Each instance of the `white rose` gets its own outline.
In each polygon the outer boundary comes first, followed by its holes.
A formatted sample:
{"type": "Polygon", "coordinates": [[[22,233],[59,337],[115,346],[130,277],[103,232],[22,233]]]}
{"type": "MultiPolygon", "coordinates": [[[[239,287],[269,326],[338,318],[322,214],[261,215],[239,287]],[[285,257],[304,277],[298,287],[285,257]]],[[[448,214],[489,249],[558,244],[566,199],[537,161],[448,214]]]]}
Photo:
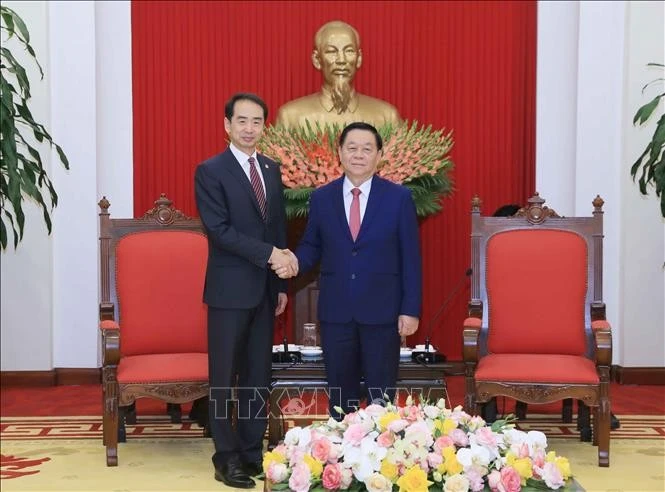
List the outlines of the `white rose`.
{"type": "Polygon", "coordinates": [[[467,478],[460,474],[456,474],[447,478],[444,485],[443,492],[468,492],[469,488],[469,482],[467,478]]]}
{"type": "Polygon", "coordinates": [[[364,483],[368,491],[369,492],[388,492],[392,490],[392,482],[382,475],[378,473],[374,473],[365,479],[364,483]]]}

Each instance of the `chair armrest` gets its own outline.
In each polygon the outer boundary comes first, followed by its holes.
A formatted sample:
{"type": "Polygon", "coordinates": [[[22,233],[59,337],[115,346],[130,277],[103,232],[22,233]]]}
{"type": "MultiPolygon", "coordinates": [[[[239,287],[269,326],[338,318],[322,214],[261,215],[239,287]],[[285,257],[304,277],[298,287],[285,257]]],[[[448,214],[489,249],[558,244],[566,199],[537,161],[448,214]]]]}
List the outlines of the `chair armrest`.
{"type": "Polygon", "coordinates": [[[478,362],[478,344],[482,321],[481,319],[474,317],[468,317],[463,324],[463,360],[466,362],[478,362]]]}
{"type": "Polygon", "coordinates": [[[612,337],[610,324],[605,320],[595,320],[597,321],[592,321],[591,326],[593,332],[595,344],[596,360],[596,365],[610,366],[612,358],[612,337]]]}
{"type": "Polygon", "coordinates": [[[102,320],[99,325],[102,337],[102,362],[103,366],[113,366],[117,365],[120,359],[120,328],[117,322],[113,320],[102,320]]]}

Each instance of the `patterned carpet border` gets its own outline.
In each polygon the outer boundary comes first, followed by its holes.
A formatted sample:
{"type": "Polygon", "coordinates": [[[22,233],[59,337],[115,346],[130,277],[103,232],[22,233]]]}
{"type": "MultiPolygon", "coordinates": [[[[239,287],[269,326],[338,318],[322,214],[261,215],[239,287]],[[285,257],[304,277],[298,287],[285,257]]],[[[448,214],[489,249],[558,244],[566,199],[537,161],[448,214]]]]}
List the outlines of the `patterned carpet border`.
{"type": "MultiPolygon", "coordinates": [[[[15,440],[102,439],[102,422],[100,416],[70,416],[68,417],[3,417],[0,421],[0,440],[15,440]]],[[[127,437],[131,439],[152,438],[203,438],[203,430],[195,423],[185,419],[179,424],[171,423],[168,416],[139,416],[136,426],[127,426],[127,437]]],[[[621,424],[620,429],[612,431],[611,439],[634,439],[665,440],[665,415],[624,415],[619,417],[621,424]]],[[[579,434],[574,423],[565,425],[554,415],[545,415],[533,414],[519,424],[519,428],[527,431],[536,430],[544,432],[548,437],[578,439],[579,434]]],[[[291,417],[285,420],[286,427],[290,428],[297,425],[307,425],[313,420],[327,419],[327,415],[309,415],[302,419],[291,417]]]]}

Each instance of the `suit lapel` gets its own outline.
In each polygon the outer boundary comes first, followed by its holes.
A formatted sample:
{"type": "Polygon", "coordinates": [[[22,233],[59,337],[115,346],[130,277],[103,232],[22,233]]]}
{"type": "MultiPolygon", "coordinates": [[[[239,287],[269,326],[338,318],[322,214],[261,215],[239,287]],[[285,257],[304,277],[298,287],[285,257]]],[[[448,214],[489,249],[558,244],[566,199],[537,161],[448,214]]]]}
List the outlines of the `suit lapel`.
{"type": "MultiPolygon", "coordinates": [[[[225,153],[226,154],[229,165],[225,166],[227,170],[231,173],[250,196],[257,212],[261,217],[261,214],[257,199],[253,189],[242,167],[228,147],[225,153]]],[[[264,179],[265,181],[265,174],[264,179]]]]}
{"type": "Polygon", "coordinates": [[[348,239],[353,242],[346,216],[345,206],[344,204],[343,187],[344,175],[333,182],[332,190],[333,198],[332,202],[335,213],[339,221],[341,229],[348,239]]]}
{"type": "Polygon", "coordinates": [[[380,208],[381,201],[383,197],[384,187],[384,183],[382,179],[376,176],[372,176],[372,183],[368,201],[356,242],[361,239],[371,225],[372,220],[375,218],[377,212],[380,208]]]}

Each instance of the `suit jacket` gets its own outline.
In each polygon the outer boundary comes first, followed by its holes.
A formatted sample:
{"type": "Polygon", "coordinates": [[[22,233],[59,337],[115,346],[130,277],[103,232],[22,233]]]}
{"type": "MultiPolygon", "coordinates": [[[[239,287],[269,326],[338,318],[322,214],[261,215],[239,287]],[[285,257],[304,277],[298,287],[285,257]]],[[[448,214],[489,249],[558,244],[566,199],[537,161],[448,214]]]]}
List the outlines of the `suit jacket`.
{"type": "Polygon", "coordinates": [[[308,223],[302,240],[296,251],[301,272],[307,271],[320,261],[321,269],[318,314],[320,321],[335,323],[345,323],[352,320],[367,324],[385,324],[395,322],[399,314],[420,317],[422,276],[417,217],[410,190],[374,175],[367,205],[357,240],[353,241],[346,217],[342,192],[343,177],[336,180],[314,191],[311,197],[308,223]]]}
{"type": "Polygon", "coordinates": [[[199,213],[208,235],[209,251],[203,301],[211,307],[233,309],[248,309],[258,306],[268,284],[271,303],[276,303],[277,292],[286,292],[286,282],[279,279],[269,267],[268,262],[273,247],[286,248],[286,221],[281,176],[278,164],[263,155],[256,155],[265,183],[267,207],[267,220],[263,220],[255,194],[245,173],[229,148],[198,165],[195,174],[195,196],[199,213]]]}

